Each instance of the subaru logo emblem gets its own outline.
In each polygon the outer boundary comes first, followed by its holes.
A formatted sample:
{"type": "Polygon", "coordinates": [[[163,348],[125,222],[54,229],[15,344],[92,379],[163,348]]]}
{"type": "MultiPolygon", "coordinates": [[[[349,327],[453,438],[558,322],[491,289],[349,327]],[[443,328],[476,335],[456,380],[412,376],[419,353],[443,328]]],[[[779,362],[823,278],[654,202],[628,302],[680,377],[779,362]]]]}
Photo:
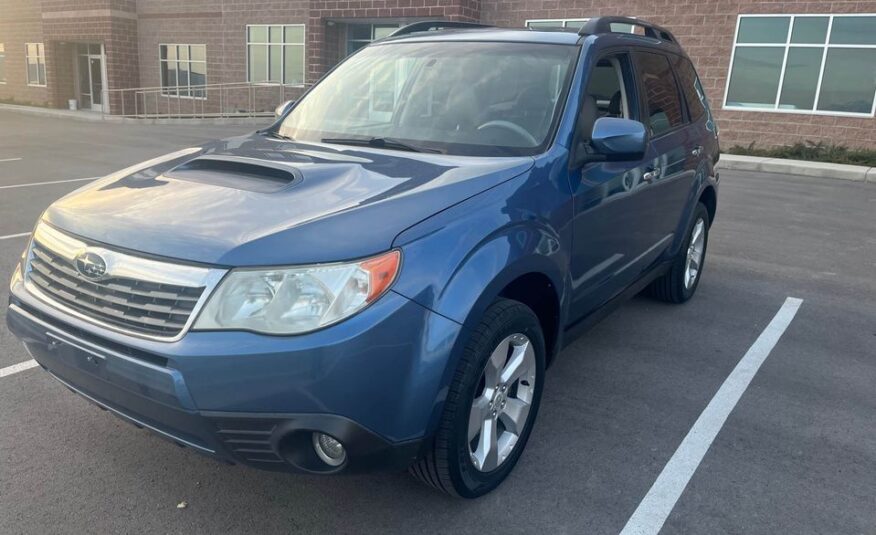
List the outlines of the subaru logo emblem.
{"type": "Polygon", "coordinates": [[[107,272],[107,264],[105,259],[98,253],[91,251],[84,251],[75,257],[74,261],[76,269],[81,276],[92,281],[96,281],[105,277],[107,272]]]}

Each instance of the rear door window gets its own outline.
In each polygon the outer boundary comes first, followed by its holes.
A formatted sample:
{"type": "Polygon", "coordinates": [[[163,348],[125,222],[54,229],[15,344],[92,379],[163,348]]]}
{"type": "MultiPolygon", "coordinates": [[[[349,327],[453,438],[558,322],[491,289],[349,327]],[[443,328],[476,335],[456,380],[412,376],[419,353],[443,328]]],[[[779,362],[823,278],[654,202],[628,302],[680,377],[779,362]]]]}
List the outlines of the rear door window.
{"type": "Polygon", "coordinates": [[[679,83],[686,100],[691,121],[698,121],[705,113],[707,105],[706,97],[696,73],[694,67],[688,59],[679,56],[674,59],[674,64],[679,83]]]}
{"type": "Polygon", "coordinates": [[[678,87],[668,58],[664,55],[646,52],[636,52],[633,57],[643,98],[644,114],[644,121],[649,128],[653,137],[657,137],[666,132],[684,124],[684,117],[678,87]]]}

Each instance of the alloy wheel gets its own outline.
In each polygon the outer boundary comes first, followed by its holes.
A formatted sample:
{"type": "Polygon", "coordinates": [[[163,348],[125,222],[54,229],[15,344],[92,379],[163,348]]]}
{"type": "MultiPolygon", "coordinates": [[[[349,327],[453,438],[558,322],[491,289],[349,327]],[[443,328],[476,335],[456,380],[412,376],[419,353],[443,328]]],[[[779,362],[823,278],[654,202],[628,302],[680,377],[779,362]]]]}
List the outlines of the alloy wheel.
{"type": "Polygon", "coordinates": [[[482,472],[490,472],[496,469],[509,458],[527,424],[535,391],[537,367],[534,348],[529,338],[517,332],[502,340],[489,357],[475,393],[470,413],[467,435],[471,460],[475,468],[482,472]]]}
{"type": "Polygon", "coordinates": [[[705,221],[701,218],[696,221],[691,233],[691,237],[688,249],[685,267],[684,280],[685,288],[690,289],[696,281],[701,268],[705,241],[705,221]]]}

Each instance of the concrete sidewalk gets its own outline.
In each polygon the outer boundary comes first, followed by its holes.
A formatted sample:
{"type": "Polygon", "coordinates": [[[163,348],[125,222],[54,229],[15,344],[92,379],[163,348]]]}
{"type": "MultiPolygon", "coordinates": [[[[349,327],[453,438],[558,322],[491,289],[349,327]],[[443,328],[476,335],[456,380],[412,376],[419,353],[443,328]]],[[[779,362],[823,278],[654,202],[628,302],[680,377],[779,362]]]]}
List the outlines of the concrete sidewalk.
{"type": "Polygon", "coordinates": [[[876,183],[876,167],[871,167],[819,162],[726,154],[722,153],[718,166],[721,169],[774,173],[821,178],[827,178],[876,183]]]}

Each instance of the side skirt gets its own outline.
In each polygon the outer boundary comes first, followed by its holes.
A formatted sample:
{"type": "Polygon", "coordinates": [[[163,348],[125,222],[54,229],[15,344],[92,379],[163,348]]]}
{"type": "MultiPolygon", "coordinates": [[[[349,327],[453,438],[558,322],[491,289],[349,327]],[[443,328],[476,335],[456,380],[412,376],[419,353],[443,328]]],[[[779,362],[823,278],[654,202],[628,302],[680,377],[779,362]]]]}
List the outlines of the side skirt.
{"type": "Polygon", "coordinates": [[[671,266],[671,262],[667,261],[655,267],[623,291],[589,314],[571,325],[566,327],[562,335],[561,347],[565,348],[614,311],[625,302],[641,292],[653,281],[668,272],[671,266]]]}

